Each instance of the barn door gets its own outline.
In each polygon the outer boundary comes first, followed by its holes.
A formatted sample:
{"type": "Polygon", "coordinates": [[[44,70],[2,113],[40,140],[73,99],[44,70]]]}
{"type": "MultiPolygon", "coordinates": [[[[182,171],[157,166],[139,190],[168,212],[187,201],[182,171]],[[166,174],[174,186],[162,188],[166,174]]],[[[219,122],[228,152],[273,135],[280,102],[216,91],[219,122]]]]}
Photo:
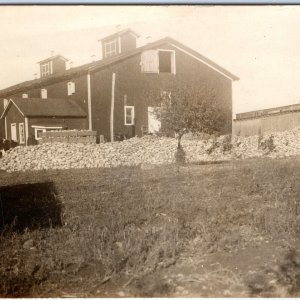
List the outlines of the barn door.
{"type": "Polygon", "coordinates": [[[17,134],[16,123],[12,123],[11,126],[11,140],[16,141],[17,141],[17,134]]]}
{"type": "Polygon", "coordinates": [[[161,127],[161,122],[158,120],[157,119],[154,113],[154,107],[148,107],[148,132],[150,133],[154,133],[159,131],[161,127]]]}

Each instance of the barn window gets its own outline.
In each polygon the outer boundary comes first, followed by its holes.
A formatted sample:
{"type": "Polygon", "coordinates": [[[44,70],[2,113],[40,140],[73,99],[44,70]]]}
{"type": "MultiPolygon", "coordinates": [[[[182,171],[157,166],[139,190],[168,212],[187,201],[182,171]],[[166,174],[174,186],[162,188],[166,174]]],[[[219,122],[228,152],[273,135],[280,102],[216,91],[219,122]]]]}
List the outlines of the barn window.
{"type": "Polygon", "coordinates": [[[16,123],[12,123],[11,126],[11,140],[16,141],[17,141],[17,130],[16,123]]]}
{"type": "Polygon", "coordinates": [[[67,86],[68,90],[68,96],[73,95],[75,92],[75,82],[68,82],[67,86]]]}
{"type": "Polygon", "coordinates": [[[23,93],[22,96],[23,99],[27,99],[28,98],[28,94],[27,93],[23,93]]]}
{"type": "Polygon", "coordinates": [[[141,72],[144,73],[169,73],[176,74],[175,59],[175,51],[173,50],[164,49],[160,49],[158,50],[152,50],[144,51],[141,55],[141,63],[140,61],[141,68],[141,72]]]}
{"type": "Polygon", "coordinates": [[[25,136],[24,123],[19,123],[19,140],[20,144],[24,144],[25,142],[25,136]]]}
{"type": "Polygon", "coordinates": [[[142,52],[141,57],[141,63],[140,61],[141,68],[141,72],[144,73],[159,73],[159,64],[158,51],[156,50],[150,50],[142,52]]]}
{"type": "Polygon", "coordinates": [[[117,53],[116,40],[115,40],[108,42],[104,43],[104,49],[105,57],[109,57],[115,55],[117,53]]]}
{"type": "Polygon", "coordinates": [[[48,62],[41,65],[41,77],[46,77],[44,76],[50,75],[50,62],[48,62]]]}
{"type": "Polygon", "coordinates": [[[42,90],[41,88],[41,98],[43,99],[47,99],[47,89],[43,88],[42,90]]]}
{"type": "Polygon", "coordinates": [[[134,106],[125,106],[124,109],[125,121],[125,125],[134,125],[134,116],[135,118],[134,110],[134,106]]]}
{"type": "Polygon", "coordinates": [[[159,50],[159,55],[158,53],[159,59],[159,72],[162,73],[169,73],[176,74],[175,63],[175,51],[173,50],[159,50]]]}

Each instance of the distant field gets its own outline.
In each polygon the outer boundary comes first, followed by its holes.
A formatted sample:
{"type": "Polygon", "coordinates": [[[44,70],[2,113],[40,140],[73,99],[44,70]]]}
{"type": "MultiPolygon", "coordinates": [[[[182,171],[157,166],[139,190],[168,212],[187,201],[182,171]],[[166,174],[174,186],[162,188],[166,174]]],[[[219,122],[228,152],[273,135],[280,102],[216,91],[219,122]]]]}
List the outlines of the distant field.
{"type": "Polygon", "coordinates": [[[292,157],[283,159],[256,159],[207,165],[186,165],[178,170],[175,165],[162,166],[151,169],[129,168],[38,171],[22,173],[0,173],[1,217],[2,233],[0,237],[0,296],[62,297],[67,296],[199,296],[294,296],[300,293],[300,258],[298,237],[300,233],[300,158],[292,157]],[[19,217],[13,218],[16,211],[19,217]]]}

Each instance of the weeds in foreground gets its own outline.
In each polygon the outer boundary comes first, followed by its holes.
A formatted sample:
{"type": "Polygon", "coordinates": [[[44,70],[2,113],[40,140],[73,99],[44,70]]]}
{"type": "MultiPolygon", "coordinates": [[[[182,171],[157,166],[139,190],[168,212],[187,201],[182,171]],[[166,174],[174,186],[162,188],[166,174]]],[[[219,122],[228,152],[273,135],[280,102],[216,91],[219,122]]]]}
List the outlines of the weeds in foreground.
{"type": "MultiPolygon", "coordinates": [[[[199,166],[192,168],[183,168],[178,175],[172,167],[143,170],[135,168],[121,168],[114,170],[75,170],[64,172],[33,173],[31,180],[38,176],[45,176],[54,182],[58,198],[62,203],[62,226],[54,228],[40,228],[22,233],[11,232],[0,237],[0,296],[21,296],[44,295],[59,296],[61,290],[86,292],[91,295],[105,283],[125,276],[124,285],[130,285],[133,281],[138,282],[148,274],[158,269],[174,264],[181,253],[195,238],[200,241],[197,251],[210,252],[228,251],[250,242],[258,235],[295,237],[299,235],[300,179],[299,164],[294,161],[257,161],[249,163],[220,166],[199,166]]],[[[170,292],[169,287],[162,285],[161,289],[170,292]]],[[[290,276],[282,271],[282,278],[290,276]]]]}

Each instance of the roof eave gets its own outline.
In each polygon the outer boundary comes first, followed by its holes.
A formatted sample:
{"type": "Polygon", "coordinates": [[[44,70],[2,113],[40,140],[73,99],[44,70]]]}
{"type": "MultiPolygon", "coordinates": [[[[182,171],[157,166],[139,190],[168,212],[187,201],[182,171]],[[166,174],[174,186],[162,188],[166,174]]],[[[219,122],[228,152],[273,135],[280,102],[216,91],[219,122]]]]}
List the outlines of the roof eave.
{"type": "Polygon", "coordinates": [[[56,119],[65,118],[85,118],[88,116],[86,115],[36,115],[26,114],[24,115],[28,118],[58,118],[56,119]]]}
{"type": "Polygon", "coordinates": [[[128,30],[125,30],[118,32],[112,34],[98,40],[98,42],[100,42],[111,39],[111,38],[117,36],[115,37],[120,36],[124,34],[129,33],[131,34],[136,38],[140,37],[140,35],[134,31],[130,29],[126,29],[128,30]]]}
{"type": "Polygon", "coordinates": [[[53,56],[38,62],[36,63],[38,64],[49,61],[56,58],[60,58],[64,61],[66,62],[70,60],[61,55],[55,55],[53,56]]]}

